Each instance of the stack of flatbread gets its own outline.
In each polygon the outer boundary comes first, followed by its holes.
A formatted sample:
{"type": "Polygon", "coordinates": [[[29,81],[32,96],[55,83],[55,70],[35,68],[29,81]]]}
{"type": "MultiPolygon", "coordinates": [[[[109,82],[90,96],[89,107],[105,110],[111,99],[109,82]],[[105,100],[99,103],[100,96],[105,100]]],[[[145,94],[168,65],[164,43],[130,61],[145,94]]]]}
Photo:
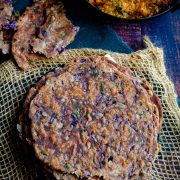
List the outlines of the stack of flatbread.
{"type": "Polygon", "coordinates": [[[151,174],[151,168],[159,149],[157,138],[162,122],[162,109],[158,97],[155,95],[147,81],[138,78],[134,76],[130,69],[118,65],[107,57],[93,56],[87,57],[77,57],[63,67],[57,68],[40,79],[35,86],[30,89],[25,101],[24,109],[20,117],[18,128],[20,136],[29,157],[34,157],[35,164],[40,167],[46,172],[53,175],[57,179],[63,180],[84,179],[102,179],[113,180],[136,179],[148,179],[151,174]]]}

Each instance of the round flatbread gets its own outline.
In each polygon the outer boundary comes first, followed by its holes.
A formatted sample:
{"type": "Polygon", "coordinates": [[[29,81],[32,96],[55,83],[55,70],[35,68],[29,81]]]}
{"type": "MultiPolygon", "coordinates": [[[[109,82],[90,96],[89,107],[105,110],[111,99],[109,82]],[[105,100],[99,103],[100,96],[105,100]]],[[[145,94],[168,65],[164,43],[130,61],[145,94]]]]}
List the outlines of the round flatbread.
{"type": "MultiPolygon", "coordinates": [[[[55,77],[66,71],[66,67],[62,68],[63,67],[58,67],[52,72],[50,72],[41,78],[35,85],[35,86],[30,89],[26,98],[24,106],[24,111],[21,115],[19,119],[19,124],[18,126],[20,130],[20,135],[22,142],[23,140],[23,145],[24,149],[27,154],[32,154],[33,156],[33,152],[31,147],[29,147],[29,145],[31,146],[32,144],[32,138],[30,130],[31,121],[30,120],[28,117],[29,107],[31,101],[35,96],[38,92],[41,87],[45,84],[46,80],[48,80],[49,77],[55,77]]],[[[77,177],[73,175],[68,174],[64,174],[61,172],[53,170],[50,170],[52,172],[56,179],[64,180],[69,179],[73,179],[71,178],[77,179],[77,177]]],[[[120,71],[128,75],[131,75],[132,77],[132,72],[127,68],[123,67],[118,67],[119,71],[120,71]]],[[[40,163],[36,162],[36,166],[41,166],[42,168],[42,165],[37,165],[40,163]]],[[[81,57],[81,59],[83,58],[87,58],[85,57],[81,57]]],[[[110,62],[108,63],[112,64],[114,63],[110,62]]],[[[35,158],[33,161],[36,161],[35,158]]],[[[72,62],[70,63],[74,63],[76,62],[72,62]]],[[[80,59],[80,57],[77,58],[80,59]]],[[[35,164],[34,162],[32,163],[35,164]]],[[[49,169],[47,170],[49,171],[49,169]]],[[[96,179],[98,179],[97,177],[96,179]]]]}
{"type": "Polygon", "coordinates": [[[120,72],[116,67],[105,58],[93,56],[95,57],[79,58],[76,63],[70,64],[65,72],[56,77],[50,77],[42,87],[31,102],[29,110],[29,117],[32,122],[31,127],[33,143],[37,157],[43,162],[49,165],[52,169],[59,170],[66,173],[75,174],[79,177],[93,177],[97,176],[107,179],[145,178],[149,175],[153,161],[156,156],[158,151],[157,134],[161,125],[160,108],[152,99],[157,99],[146,82],[120,72]]]}

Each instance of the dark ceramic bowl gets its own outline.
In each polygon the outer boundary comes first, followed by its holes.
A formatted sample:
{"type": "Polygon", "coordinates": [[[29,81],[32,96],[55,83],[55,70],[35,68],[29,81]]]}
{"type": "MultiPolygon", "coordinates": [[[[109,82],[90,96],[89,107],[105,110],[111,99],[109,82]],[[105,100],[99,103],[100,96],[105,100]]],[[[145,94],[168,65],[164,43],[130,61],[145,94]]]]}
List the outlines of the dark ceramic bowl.
{"type": "Polygon", "coordinates": [[[174,12],[179,9],[180,9],[180,0],[171,0],[171,2],[166,9],[163,10],[165,11],[162,11],[159,13],[149,17],[141,18],[134,18],[136,19],[129,18],[125,18],[114,16],[110,14],[104,12],[99,9],[95,6],[94,6],[91,4],[90,4],[88,0],[85,1],[87,2],[96,9],[102,13],[106,14],[115,18],[128,20],[129,21],[138,21],[145,20],[160,16],[166,13],[172,11],[170,12],[174,12]]]}

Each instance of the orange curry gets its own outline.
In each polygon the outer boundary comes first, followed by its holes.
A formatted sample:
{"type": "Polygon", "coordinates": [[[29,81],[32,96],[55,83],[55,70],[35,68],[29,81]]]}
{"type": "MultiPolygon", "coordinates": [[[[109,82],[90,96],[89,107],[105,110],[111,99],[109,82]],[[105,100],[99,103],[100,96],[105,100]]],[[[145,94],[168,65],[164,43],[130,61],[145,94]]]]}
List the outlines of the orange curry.
{"type": "Polygon", "coordinates": [[[129,18],[133,19],[136,18],[140,18],[149,17],[159,13],[160,12],[166,8],[167,8],[168,5],[170,0],[89,0],[89,3],[96,7],[102,11],[108,14],[118,17],[125,18],[129,18]]]}

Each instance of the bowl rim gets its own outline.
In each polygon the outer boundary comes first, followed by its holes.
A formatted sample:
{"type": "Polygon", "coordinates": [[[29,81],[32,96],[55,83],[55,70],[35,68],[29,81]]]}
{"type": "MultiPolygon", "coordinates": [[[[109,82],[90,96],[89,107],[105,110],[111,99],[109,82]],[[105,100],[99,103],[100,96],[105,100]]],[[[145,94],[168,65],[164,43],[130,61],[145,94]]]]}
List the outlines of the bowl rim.
{"type": "Polygon", "coordinates": [[[86,2],[98,11],[102,13],[103,14],[108,15],[110,17],[121,20],[132,21],[130,22],[138,21],[142,21],[146,20],[153,19],[160,16],[165,14],[171,11],[174,7],[179,1],[180,0],[171,0],[171,1],[167,8],[159,13],[156,14],[152,16],[141,18],[128,18],[118,17],[114,15],[107,13],[101,10],[89,2],[89,0],[85,0],[86,2]]]}

